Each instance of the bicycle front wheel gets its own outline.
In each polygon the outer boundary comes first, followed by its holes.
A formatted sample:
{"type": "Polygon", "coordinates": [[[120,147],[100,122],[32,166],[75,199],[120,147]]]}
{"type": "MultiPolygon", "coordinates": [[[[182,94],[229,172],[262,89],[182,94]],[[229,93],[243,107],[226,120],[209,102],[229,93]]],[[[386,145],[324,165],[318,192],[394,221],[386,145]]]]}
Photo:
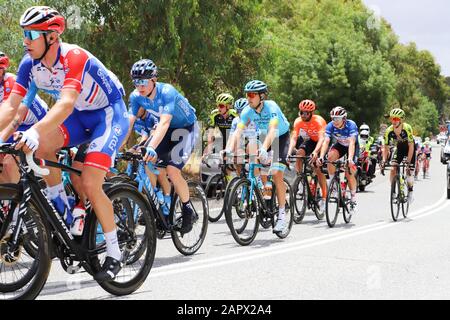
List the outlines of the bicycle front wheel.
{"type": "Polygon", "coordinates": [[[340,209],[341,201],[341,192],[340,183],[336,175],[332,180],[329,187],[326,202],[326,218],[328,226],[332,228],[335,226],[340,209]]]}
{"type": "Polygon", "coordinates": [[[392,182],[391,187],[390,201],[391,211],[391,215],[394,221],[397,221],[400,212],[401,202],[402,202],[401,197],[401,187],[400,180],[398,175],[396,175],[392,182]]]}
{"type": "MultiPolygon", "coordinates": [[[[26,211],[22,214],[23,222],[23,226],[19,232],[18,240],[15,244],[10,241],[10,233],[0,235],[0,300],[9,300],[16,299],[25,300],[34,299],[38,296],[46,282],[50,271],[51,265],[48,231],[45,220],[45,215],[39,208],[35,200],[32,197],[27,203],[26,211]]],[[[18,186],[13,186],[9,191],[15,190],[14,195],[10,192],[2,192],[0,185],[0,229],[6,231],[11,227],[2,225],[7,222],[6,216],[15,214],[18,209],[21,192],[18,186]]]]}
{"type": "MultiPolygon", "coordinates": [[[[132,293],[138,289],[145,281],[153,265],[156,249],[156,234],[155,219],[150,206],[142,194],[134,187],[126,183],[118,183],[109,188],[106,193],[112,204],[117,231],[119,246],[122,252],[124,265],[122,269],[113,281],[98,283],[102,288],[113,295],[127,295],[132,293]]],[[[90,257],[90,263],[96,273],[99,271],[100,261],[106,258],[104,236],[99,227],[96,215],[92,212],[88,216],[87,226],[89,234],[89,247],[90,251],[97,250],[101,252],[90,257]]]]}
{"type": "Polygon", "coordinates": [[[293,220],[296,224],[300,224],[304,218],[306,212],[307,202],[308,202],[307,195],[307,187],[305,182],[305,178],[304,174],[300,174],[302,175],[297,176],[293,184],[293,199],[295,210],[293,220]]]}
{"type": "Polygon", "coordinates": [[[225,215],[227,223],[233,237],[237,243],[243,246],[251,244],[255,238],[259,228],[259,211],[260,205],[255,190],[251,192],[250,188],[251,184],[248,179],[244,178],[235,183],[230,194],[229,202],[225,215]]]}

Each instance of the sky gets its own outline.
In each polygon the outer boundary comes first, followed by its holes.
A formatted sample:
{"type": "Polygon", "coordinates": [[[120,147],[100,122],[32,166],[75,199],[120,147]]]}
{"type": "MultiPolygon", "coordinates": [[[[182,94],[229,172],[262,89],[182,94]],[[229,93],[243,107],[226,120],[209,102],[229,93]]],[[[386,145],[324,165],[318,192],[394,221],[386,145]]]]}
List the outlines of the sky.
{"type": "Polygon", "coordinates": [[[431,52],[441,67],[441,73],[445,76],[450,76],[450,0],[363,0],[363,2],[377,14],[381,16],[390,23],[394,31],[399,37],[401,43],[415,42],[420,50],[427,50],[431,52]]]}

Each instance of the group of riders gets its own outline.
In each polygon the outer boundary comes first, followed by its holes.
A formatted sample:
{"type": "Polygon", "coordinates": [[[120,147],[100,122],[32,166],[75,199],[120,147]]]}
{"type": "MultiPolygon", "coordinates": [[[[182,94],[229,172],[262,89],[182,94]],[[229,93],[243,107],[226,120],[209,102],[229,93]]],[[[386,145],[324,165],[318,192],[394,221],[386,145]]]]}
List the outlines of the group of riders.
{"type": "MultiPolygon", "coordinates": [[[[190,233],[193,225],[193,210],[189,201],[189,188],[182,172],[201,134],[197,121],[196,110],[182,94],[170,84],[158,82],[158,68],[151,59],[142,59],[132,65],[130,74],[135,90],[128,97],[129,107],[124,103],[125,91],[119,79],[92,54],[79,46],[61,42],[60,35],[65,31],[65,19],[57,10],[43,6],[35,6],[26,10],[20,19],[26,53],[19,65],[16,75],[8,72],[9,57],[0,51],[0,144],[16,142],[15,148],[34,153],[40,158],[57,161],[57,152],[64,147],[78,147],[72,166],[83,171],[81,176],[70,176],[79,200],[74,207],[69,204],[59,169],[49,168],[50,174],[44,177],[47,186],[46,195],[61,215],[71,216],[70,231],[75,235],[82,233],[87,198],[98,216],[106,240],[107,256],[101,270],[93,277],[98,281],[107,281],[115,278],[122,267],[122,255],[119,247],[112,205],[102,188],[103,183],[118,154],[134,130],[140,137],[133,150],[143,152],[143,159],[148,162],[158,162],[159,176],[151,175],[152,184],[160,186],[165,200],[170,199],[172,185],[182,202],[182,233],[190,233]],[[37,94],[39,90],[48,94],[56,101],[51,109],[37,94]]],[[[294,160],[297,173],[303,169],[302,161],[308,160],[318,176],[321,192],[320,209],[324,210],[327,193],[327,179],[322,169],[325,164],[330,180],[337,173],[332,161],[347,157],[346,176],[351,194],[350,210],[355,213],[357,205],[356,193],[358,185],[356,174],[364,153],[367,163],[365,173],[368,178],[374,178],[377,161],[382,169],[390,158],[395,163],[401,163],[405,157],[410,167],[408,171],[408,187],[413,192],[415,158],[424,154],[427,159],[431,156],[431,148],[426,140],[423,147],[415,143],[411,126],[405,122],[405,112],[398,108],[391,109],[389,116],[392,124],[387,130],[380,144],[372,138],[369,126],[363,123],[360,127],[348,117],[346,109],[340,106],[334,107],[330,113],[331,123],[316,113],[316,104],[311,100],[302,100],[299,105],[299,115],[291,130],[289,122],[276,102],[269,99],[268,85],[261,80],[252,80],[244,86],[245,98],[235,100],[229,93],[222,93],[216,98],[217,108],[211,113],[209,126],[220,129],[223,139],[219,150],[226,161],[234,161],[234,155],[248,154],[261,163],[270,165],[271,180],[261,173],[257,173],[264,189],[269,189],[271,182],[275,185],[279,213],[273,231],[283,231],[287,226],[285,217],[286,187],[283,180],[286,168],[294,160]]],[[[17,183],[21,177],[12,156],[0,156],[1,167],[0,183],[17,183]]],[[[204,156],[213,152],[214,132],[209,132],[204,156]]],[[[391,180],[395,172],[395,168],[391,172],[391,180]]]]}

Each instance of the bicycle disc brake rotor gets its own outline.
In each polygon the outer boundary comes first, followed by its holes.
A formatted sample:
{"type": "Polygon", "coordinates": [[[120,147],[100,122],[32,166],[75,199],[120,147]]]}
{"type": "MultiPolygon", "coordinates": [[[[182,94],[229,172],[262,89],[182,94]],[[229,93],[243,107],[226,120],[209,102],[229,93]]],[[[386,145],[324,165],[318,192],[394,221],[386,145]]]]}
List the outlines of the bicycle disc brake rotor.
{"type": "Polygon", "coordinates": [[[22,252],[23,245],[19,245],[16,249],[11,249],[12,244],[8,243],[9,239],[9,237],[4,237],[0,242],[0,262],[2,262],[7,266],[9,267],[15,265],[20,259],[22,252]]]}

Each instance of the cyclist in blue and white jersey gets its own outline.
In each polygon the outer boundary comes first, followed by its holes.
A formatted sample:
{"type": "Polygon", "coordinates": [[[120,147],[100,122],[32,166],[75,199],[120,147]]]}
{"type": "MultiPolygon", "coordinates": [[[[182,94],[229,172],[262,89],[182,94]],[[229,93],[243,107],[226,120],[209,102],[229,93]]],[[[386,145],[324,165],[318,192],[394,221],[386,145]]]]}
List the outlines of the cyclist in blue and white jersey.
{"type": "MultiPolygon", "coordinates": [[[[359,153],[358,134],[358,127],[354,121],[347,119],[347,112],[343,107],[337,106],[330,112],[331,122],[327,125],[325,133],[325,138],[318,161],[319,166],[323,164],[324,155],[328,152],[327,158],[329,162],[335,161],[347,155],[349,170],[346,170],[346,176],[348,181],[351,194],[350,210],[352,213],[356,212],[356,191],[357,185],[355,175],[357,168],[356,164],[359,153]],[[332,139],[336,141],[329,150],[328,148],[332,139]]],[[[328,172],[331,181],[335,174],[336,169],[334,165],[328,162],[328,172]]]]}

